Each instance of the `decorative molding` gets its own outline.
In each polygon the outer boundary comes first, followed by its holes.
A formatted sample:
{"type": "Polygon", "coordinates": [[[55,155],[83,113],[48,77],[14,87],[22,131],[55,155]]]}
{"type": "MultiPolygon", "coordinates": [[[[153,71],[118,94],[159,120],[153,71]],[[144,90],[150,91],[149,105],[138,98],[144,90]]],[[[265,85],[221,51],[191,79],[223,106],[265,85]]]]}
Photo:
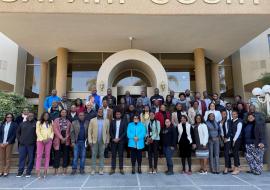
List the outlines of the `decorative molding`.
{"type": "MultiPolygon", "coordinates": [[[[197,2],[201,1],[207,4],[217,4],[222,3],[222,0],[174,0],[175,1],[179,2],[180,4],[187,5],[193,4],[197,2]]],[[[100,4],[102,2],[106,2],[109,4],[113,4],[113,3],[118,1],[119,4],[125,4],[127,0],[79,0],[82,1],[84,3],[90,3],[92,2],[96,4],[100,4]]],[[[253,4],[256,5],[260,4],[260,0],[239,0],[235,0],[236,4],[237,2],[241,5],[245,4],[248,1],[253,1],[253,4]]],[[[168,3],[173,0],[148,0],[155,4],[160,5],[164,5],[168,3]]],[[[31,1],[29,0],[0,0],[3,2],[7,3],[11,3],[19,1],[26,3],[31,1]]],[[[52,3],[56,1],[57,0],[35,0],[41,3],[46,2],[52,3]]],[[[67,4],[68,3],[73,3],[77,0],[65,0],[67,4]]],[[[233,0],[226,0],[226,4],[232,4],[233,2],[233,0]]]]}

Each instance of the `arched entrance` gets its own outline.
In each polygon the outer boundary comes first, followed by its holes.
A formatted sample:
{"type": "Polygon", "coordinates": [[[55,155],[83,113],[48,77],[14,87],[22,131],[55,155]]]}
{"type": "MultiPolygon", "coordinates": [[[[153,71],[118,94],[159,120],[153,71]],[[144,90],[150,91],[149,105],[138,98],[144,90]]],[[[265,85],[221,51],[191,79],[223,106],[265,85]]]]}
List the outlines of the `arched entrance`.
{"type": "Polygon", "coordinates": [[[100,69],[98,73],[97,80],[97,87],[99,95],[106,95],[106,88],[112,88],[115,96],[118,95],[119,88],[116,87],[117,82],[132,73],[132,75],[140,78],[147,86],[140,86],[141,85],[133,86],[124,86],[124,90],[130,90],[132,94],[137,93],[144,87],[147,91],[148,96],[152,94],[155,87],[159,88],[162,95],[165,96],[168,91],[168,81],[166,72],[159,60],[147,52],[141,50],[133,49],[128,49],[116,53],[111,56],[105,60],[100,69]]]}

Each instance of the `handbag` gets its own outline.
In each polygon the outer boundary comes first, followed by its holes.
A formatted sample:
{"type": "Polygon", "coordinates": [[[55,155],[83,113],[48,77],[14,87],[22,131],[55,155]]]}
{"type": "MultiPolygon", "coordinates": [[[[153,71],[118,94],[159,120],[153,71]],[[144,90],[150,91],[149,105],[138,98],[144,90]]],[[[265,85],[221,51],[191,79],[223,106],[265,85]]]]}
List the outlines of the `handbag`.
{"type": "Polygon", "coordinates": [[[209,150],[207,149],[197,149],[195,152],[196,157],[199,158],[208,158],[209,156],[209,150]]]}

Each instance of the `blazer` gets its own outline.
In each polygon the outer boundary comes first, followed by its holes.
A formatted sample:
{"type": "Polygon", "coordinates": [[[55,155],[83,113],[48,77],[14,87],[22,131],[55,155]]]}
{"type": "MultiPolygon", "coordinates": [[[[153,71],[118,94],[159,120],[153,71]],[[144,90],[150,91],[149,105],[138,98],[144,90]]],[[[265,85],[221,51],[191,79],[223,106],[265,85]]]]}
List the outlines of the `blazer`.
{"type": "MultiPolygon", "coordinates": [[[[192,143],[195,144],[194,140],[193,142],[194,136],[193,129],[191,125],[187,122],[186,125],[186,129],[187,137],[191,145],[192,143]]],[[[178,142],[179,142],[183,133],[183,128],[182,123],[179,123],[177,127],[178,127],[178,142]]]]}
{"type": "MultiPolygon", "coordinates": [[[[178,124],[182,121],[178,121],[177,112],[173,112],[172,115],[172,123],[175,127],[179,125],[178,124]]],[[[189,121],[189,118],[186,112],[184,111],[182,111],[181,114],[187,116],[187,117],[189,121]]]]}
{"type": "MultiPolygon", "coordinates": [[[[15,142],[16,136],[16,132],[18,127],[17,123],[12,121],[10,125],[10,126],[7,137],[7,143],[10,144],[14,144],[15,142]]],[[[4,140],[4,133],[5,123],[2,123],[0,126],[0,144],[2,144],[4,140]]]]}
{"type": "MultiPolygon", "coordinates": [[[[76,120],[72,122],[70,132],[71,143],[74,144],[78,143],[77,142],[78,137],[80,130],[80,121],[78,120],[76,120]]],[[[85,135],[87,137],[85,137],[87,141],[88,134],[88,131],[89,121],[87,120],[84,121],[85,135]]]]}
{"type": "Polygon", "coordinates": [[[128,124],[127,132],[128,142],[128,147],[139,149],[143,149],[145,144],[146,130],[144,124],[143,124],[140,122],[138,122],[136,126],[134,122],[132,122],[128,124]],[[136,142],[135,143],[134,137],[138,137],[138,141],[136,142]]]}
{"type": "MultiPolygon", "coordinates": [[[[120,124],[119,132],[119,136],[120,142],[125,142],[126,138],[127,130],[127,123],[125,119],[121,119],[120,124]]],[[[111,140],[115,139],[116,133],[116,119],[114,119],[110,124],[110,131],[109,129],[111,140]]]]}
{"type": "Polygon", "coordinates": [[[200,144],[201,145],[206,146],[208,144],[209,136],[207,125],[203,123],[201,123],[200,125],[199,123],[198,129],[198,133],[200,144]]]}
{"type": "MultiPolygon", "coordinates": [[[[88,140],[89,144],[96,144],[98,139],[98,124],[97,117],[96,117],[92,119],[91,120],[89,124],[88,131],[88,140]]],[[[104,144],[108,144],[110,140],[109,127],[110,129],[110,123],[108,119],[104,119],[103,124],[103,142],[104,144]]]]}
{"type": "Polygon", "coordinates": [[[202,115],[204,115],[207,109],[206,104],[204,100],[198,100],[196,101],[200,102],[201,107],[202,115]]]}
{"type": "MultiPolygon", "coordinates": [[[[267,147],[265,137],[265,124],[260,122],[255,122],[254,133],[254,141],[255,147],[259,147],[257,146],[261,143],[265,145],[265,147],[267,147]]],[[[242,136],[243,134],[243,139],[245,139],[244,136],[245,132],[244,134],[245,130],[243,130],[242,136]]],[[[245,124],[244,127],[245,128],[248,124],[245,124]]]]}
{"type": "MultiPolygon", "coordinates": [[[[53,147],[55,150],[59,150],[60,145],[61,141],[61,140],[63,137],[61,133],[59,121],[60,121],[60,118],[58,118],[54,120],[53,126],[54,136],[53,143],[53,147]]],[[[70,144],[70,131],[71,125],[70,121],[66,118],[67,122],[66,137],[66,146],[69,146],[70,144]]]]}
{"type": "Polygon", "coordinates": [[[46,140],[50,138],[51,139],[53,139],[54,135],[53,128],[53,123],[48,126],[48,128],[47,128],[45,123],[41,124],[40,121],[37,121],[36,126],[37,141],[41,141],[46,140]]]}

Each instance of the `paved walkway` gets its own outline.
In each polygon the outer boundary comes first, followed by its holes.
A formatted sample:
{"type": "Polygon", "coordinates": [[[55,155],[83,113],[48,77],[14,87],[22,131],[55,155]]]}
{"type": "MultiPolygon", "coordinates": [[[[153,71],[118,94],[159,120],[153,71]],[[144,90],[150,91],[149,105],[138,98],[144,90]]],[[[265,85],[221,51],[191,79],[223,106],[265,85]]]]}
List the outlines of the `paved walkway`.
{"type": "Polygon", "coordinates": [[[117,174],[110,176],[107,174],[103,176],[96,175],[94,176],[87,175],[63,176],[49,176],[45,179],[39,180],[34,177],[28,178],[16,178],[14,174],[6,178],[0,178],[0,190],[22,190],[26,189],[33,190],[65,190],[63,189],[72,190],[91,190],[95,189],[102,190],[104,189],[109,190],[122,190],[126,189],[131,190],[148,190],[152,189],[163,190],[205,190],[270,190],[270,173],[264,173],[261,177],[243,173],[238,176],[226,175],[216,175],[210,174],[206,175],[194,174],[190,176],[179,174],[172,176],[167,176],[163,174],[154,175],[144,174],[140,175],[136,174],[136,175],[127,174],[124,176],[117,174]]]}

